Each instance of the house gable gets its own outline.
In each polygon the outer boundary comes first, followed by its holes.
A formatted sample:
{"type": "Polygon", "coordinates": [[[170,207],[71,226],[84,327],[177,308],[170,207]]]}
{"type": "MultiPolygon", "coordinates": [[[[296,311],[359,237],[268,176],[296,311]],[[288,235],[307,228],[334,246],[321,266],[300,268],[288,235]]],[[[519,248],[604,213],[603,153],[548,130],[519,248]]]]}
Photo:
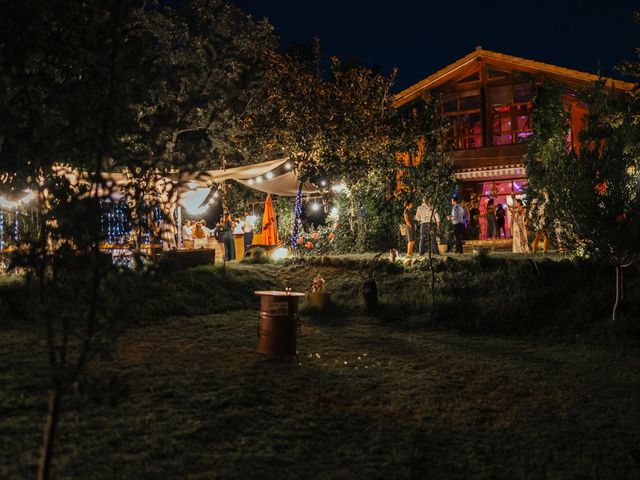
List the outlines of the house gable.
{"type": "MultiPolygon", "coordinates": [[[[478,47],[475,51],[402,91],[394,96],[394,106],[399,107],[421,96],[428,96],[430,92],[446,84],[451,89],[462,88],[473,88],[474,83],[480,84],[486,82],[498,82],[502,79],[519,75],[529,75],[540,81],[545,77],[558,80],[570,87],[579,88],[599,79],[597,75],[513,56],[482,49],[478,47]]],[[[620,90],[629,91],[633,88],[635,84],[614,79],[603,77],[606,83],[620,90]]]]}

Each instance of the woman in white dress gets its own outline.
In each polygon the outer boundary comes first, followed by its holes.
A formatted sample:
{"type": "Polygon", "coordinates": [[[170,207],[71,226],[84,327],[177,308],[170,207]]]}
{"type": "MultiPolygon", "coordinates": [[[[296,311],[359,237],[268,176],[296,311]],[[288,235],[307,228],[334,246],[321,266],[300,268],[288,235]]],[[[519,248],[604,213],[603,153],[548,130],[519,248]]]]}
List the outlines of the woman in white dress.
{"type": "Polygon", "coordinates": [[[512,251],[515,253],[529,253],[529,249],[527,233],[525,223],[525,210],[521,199],[517,199],[515,204],[509,205],[509,209],[511,213],[511,222],[512,244],[513,246],[512,251]]]}

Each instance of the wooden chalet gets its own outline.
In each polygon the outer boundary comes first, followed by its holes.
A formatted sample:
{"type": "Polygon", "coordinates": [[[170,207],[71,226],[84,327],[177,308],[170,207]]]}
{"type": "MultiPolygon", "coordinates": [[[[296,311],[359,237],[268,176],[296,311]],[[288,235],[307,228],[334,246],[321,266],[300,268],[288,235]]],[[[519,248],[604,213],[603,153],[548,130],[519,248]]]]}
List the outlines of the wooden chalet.
{"type": "MultiPolygon", "coordinates": [[[[520,192],[525,178],[523,160],[527,147],[527,139],[536,127],[531,123],[532,101],[535,86],[548,77],[567,85],[565,100],[571,115],[572,132],[578,132],[587,106],[581,103],[574,92],[598,79],[596,75],[490,51],[477,47],[473,52],[395,95],[394,106],[399,107],[421,98],[429,98],[437,95],[441,102],[442,113],[451,121],[447,138],[453,149],[451,157],[463,199],[468,200],[474,193],[486,203],[489,197],[495,198],[498,203],[507,203],[506,195],[520,192]]],[[[606,83],[627,92],[633,88],[633,84],[613,79],[605,78],[606,83]]],[[[576,135],[572,134],[571,142],[576,142],[576,135]]]]}

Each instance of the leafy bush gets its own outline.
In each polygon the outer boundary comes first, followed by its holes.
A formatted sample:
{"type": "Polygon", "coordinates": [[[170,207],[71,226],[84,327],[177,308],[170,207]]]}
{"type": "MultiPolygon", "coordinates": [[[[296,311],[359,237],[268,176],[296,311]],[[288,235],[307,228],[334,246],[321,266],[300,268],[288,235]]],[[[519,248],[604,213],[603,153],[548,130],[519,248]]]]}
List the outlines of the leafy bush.
{"type": "Polygon", "coordinates": [[[300,231],[298,238],[298,253],[305,255],[321,255],[329,253],[333,253],[334,247],[334,242],[336,235],[336,231],[337,223],[332,226],[321,226],[309,231],[300,231]]]}
{"type": "Polygon", "coordinates": [[[263,248],[257,247],[251,249],[246,256],[241,259],[241,263],[260,264],[269,263],[273,260],[271,258],[263,248]]]}

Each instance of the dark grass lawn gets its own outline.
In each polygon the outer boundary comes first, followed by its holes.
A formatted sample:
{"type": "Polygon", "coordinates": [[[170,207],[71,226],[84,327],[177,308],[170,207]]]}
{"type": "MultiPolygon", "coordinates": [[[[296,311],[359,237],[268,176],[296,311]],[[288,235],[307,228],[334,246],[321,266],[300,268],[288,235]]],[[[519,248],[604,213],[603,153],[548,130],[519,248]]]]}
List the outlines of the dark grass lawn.
{"type": "MultiPolygon", "coordinates": [[[[287,361],[268,360],[257,354],[258,303],[247,289],[290,282],[298,289],[309,283],[319,268],[298,269],[240,265],[232,267],[228,286],[245,285],[245,300],[238,291],[228,297],[237,307],[229,313],[197,314],[147,319],[128,328],[118,340],[114,361],[93,361],[90,371],[117,378],[105,400],[98,387],[67,397],[60,426],[55,463],[56,478],[105,479],[162,479],[395,478],[613,479],[640,478],[640,352],[636,346],[609,346],[541,336],[499,337],[422,325],[420,314],[405,322],[405,309],[391,289],[413,280],[410,274],[387,275],[381,283],[385,314],[378,318],[356,315],[346,304],[358,302],[349,279],[358,275],[333,269],[322,269],[341,307],[326,317],[303,315],[297,360],[287,361]]],[[[46,407],[45,345],[38,328],[17,322],[0,326],[0,479],[34,478],[46,407]]],[[[184,275],[207,276],[206,269],[184,275]]]]}

